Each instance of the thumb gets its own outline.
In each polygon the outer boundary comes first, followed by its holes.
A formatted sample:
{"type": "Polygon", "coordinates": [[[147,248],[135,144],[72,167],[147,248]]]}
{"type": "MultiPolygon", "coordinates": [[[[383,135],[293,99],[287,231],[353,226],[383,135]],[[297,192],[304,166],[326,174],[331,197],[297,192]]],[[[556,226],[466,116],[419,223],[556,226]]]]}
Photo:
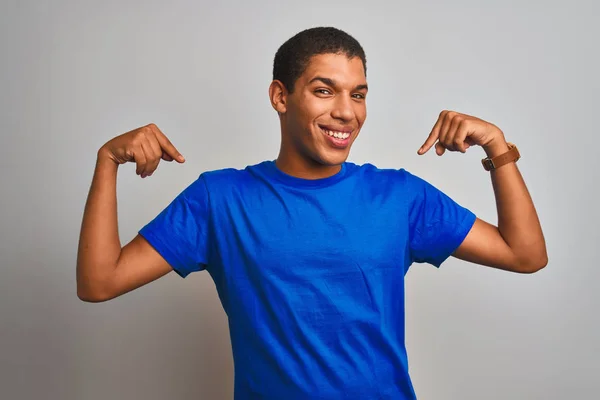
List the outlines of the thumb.
{"type": "Polygon", "coordinates": [[[440,142],[437,142],[435,146],[436,152],[436,153],[438,156],[442,156],[445,153],[446,149],[440,142]]]}
{"type": "Polygon", "coordinates": [[[167,153],[163,151],[161,158],[165,161],[169,162],[173,161],[173,158],[167,153]]]}

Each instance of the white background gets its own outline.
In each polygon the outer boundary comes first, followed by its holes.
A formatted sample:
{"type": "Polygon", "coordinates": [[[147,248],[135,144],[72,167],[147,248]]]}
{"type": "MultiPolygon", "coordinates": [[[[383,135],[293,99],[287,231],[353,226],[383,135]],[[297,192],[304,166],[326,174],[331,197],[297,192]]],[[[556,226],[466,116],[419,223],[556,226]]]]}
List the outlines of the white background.
{"type": "Polygon", "coordinates": [[[498,125],[523,154],[519,165],[536,204],[550,250],[548,267],[534,275],[516,275],[451,259],[439,269],[415,263],[407,275],[407,343],[412,377],[420,400],[596,399],[600,333],[597,253],[598,247],[598,118],[600,7],[597,2],[487,1],[420,2],[334,1],[273,2],[143,1],[3,1],[0,7],[0,204],[0,396],[4,399],[232,399],[233,369],[227,323],[210,276],[202,271],[183,280],[173,273],[149,285],[107,303],[87,304],[76,297],[75,265],[79,228],[98,148],[113,136],[154,121],[188,159],[184,165],[162,163],[156,175],[142,181],[131,164],[119,169],[118,190],[120,234],[124,244],[203,171],[228,167],[241,167],[277,157],[280,125],[267,97],[275,51],[288,37],[311,26],[334,26],[348,31],[363,44],[368,58],[369,116],[349,160],[408,170],[430,181],[482,218],[496,223],[496,211],[489,175],[481,167],[482,149],[474,148],[465,153],[415,155],[443,108],[478,116],[498,125]]]}

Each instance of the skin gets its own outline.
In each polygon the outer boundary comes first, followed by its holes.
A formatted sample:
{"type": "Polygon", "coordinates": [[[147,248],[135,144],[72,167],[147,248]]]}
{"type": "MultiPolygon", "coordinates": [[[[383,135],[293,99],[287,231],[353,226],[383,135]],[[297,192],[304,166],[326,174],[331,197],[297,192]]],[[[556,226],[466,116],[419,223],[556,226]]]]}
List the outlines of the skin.
{"type": "MultiPolygon", "coordinates": [[[[152,175],[161,161],[184,163],[185,159],[155,124],[149,124],[113,138],[100,148],[82,222],[77,260],[77,294],[81,300],[92,302],[107,301],[147,284],[171,272],[172,268],[148,242],[139,235],[122,247],[118,232],[116,187],[118,167],[127,162],[136,163],[136,173],[143,178],[152,175]]],[[[271,104],[279,115],[281,127],[281,145],[276,164],[284,173],[301,178],[316,179],[327,177],[339,172],[366,119],[366,103],[367,85],[362,62],[357,58],[349,58],[344,55],[326,54],[313,57],[295,84],[293,93],[289,93],[281,82],[273,81],[269,88],[271,104]],[[341,144],[330,139],[323,128],[350,132],[347,142],[341,144]]],[[[522,177],[515,163],[510,163],[490,172],[498,213],[498,227],[478,218],[464,241],[453,255],[458,258],[478,264],[519,273],[533,273],[548,264],[545,242],[535,208],[522,177]]],[[[504,134],[497,126],[472,116],[446,110],[441,112],[428,137],[417,153],[424,156],[434,145],[438,156],[447,151],[465,152],[473,146],[480,146],[488,156],[495,156],[509,150],[504,134]]]]}
{"type": "MultiPolygon", "coordinates": [[[[455,257],[478,264],[519,273],[531,273],[539,271],[547,265],[548,259],[544,235],[531,197],[516,163],[512,162],[490,172],[491,180],[495,196],[498,216],[498,227],[478,218],[470,232],[454,254],[455,257]]],[[[495,125],[476,117],[452,111],[444,110],[440,114],[426,141],[418,151],[418,155],[425,155],[434,144],[437,156],[442,156],[446,150],[465,153],[472,146],[481,146],[487,157],[494,157],[510,150],[503,131],[495,125]]]]}
{"type": "Polygon", "coordinates": [[[136,174],[143,178],[152,175],[161,160],[169,162],[175,160],[180,163],[186,161],[155,124],[149,124],[116,137],[108,142],[99,149],[94,173],[83,216],[77,259],[77,295],[81,300],[89,302],[101,302],[114,298],[151,282],[169,273],[173,269],[150,244],[139,235],[122,248],[118,232],[116,187],[118,167],[127,162],[136,162],[136,174]]]}
{"type": "Polygon", "coordinates": [[[367,116],[366,106],[367,84],[363,64],[359,57],[350,58],[342,54],[324,54],[313,56],[303,74],[299,77],[291,94],[286,89],[282,82],[276,80],[271,83],[269,91],[272,106],[279,113],[281,129],[281,144],[277,165],[282,171],[294,176],[309,179],[323,178],[339,172],[341,164],[347,159],[352,145],[358,136],[367,116]],[[330,130],[351,132],[348,145],[343,148],[333,146],[322,128],[326,128],[330,130]]]}

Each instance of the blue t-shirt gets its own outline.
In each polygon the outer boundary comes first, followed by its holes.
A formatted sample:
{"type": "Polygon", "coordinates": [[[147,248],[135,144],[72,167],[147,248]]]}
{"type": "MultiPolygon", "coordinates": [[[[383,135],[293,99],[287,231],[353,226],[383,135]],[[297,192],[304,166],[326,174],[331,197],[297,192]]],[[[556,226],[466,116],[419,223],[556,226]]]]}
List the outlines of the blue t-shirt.
{"type": "Polygon", "coordinates": [[[460,245],[475,221],[474,214],[425,181],[402,169],[379,169],[370,164],[358,165],[346,161],[337,175],[322,179],[309,180],[293,177],[280,171],[272,160],[242,169],[227,169],[203,173],[140,232],[182,278],[194,271],[207,270],[214,281],[221,302],[228,317],[234,363],[235,399],[308,399],[414,399],[415,395],[408,371],[405,335],[404,277],[412,262],[440,265],[460,245]]]}

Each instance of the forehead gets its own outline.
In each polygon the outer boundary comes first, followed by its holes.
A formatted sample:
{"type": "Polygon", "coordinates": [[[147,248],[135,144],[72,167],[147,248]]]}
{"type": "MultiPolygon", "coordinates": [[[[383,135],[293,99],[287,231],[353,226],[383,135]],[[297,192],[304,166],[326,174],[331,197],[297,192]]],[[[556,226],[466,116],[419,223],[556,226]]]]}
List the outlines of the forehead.
{"type": "Polygon", "coordinates": [[[306,84],[316,77],[328,78],[333,80],[343,86],[348,85],[354,86],[366,83],[365,71],[362,61],[359,57],[348,58],[345,54],[322,54],[311,57],[307,66],[299,81],[302,81],[302,84],[306,84]]]}

